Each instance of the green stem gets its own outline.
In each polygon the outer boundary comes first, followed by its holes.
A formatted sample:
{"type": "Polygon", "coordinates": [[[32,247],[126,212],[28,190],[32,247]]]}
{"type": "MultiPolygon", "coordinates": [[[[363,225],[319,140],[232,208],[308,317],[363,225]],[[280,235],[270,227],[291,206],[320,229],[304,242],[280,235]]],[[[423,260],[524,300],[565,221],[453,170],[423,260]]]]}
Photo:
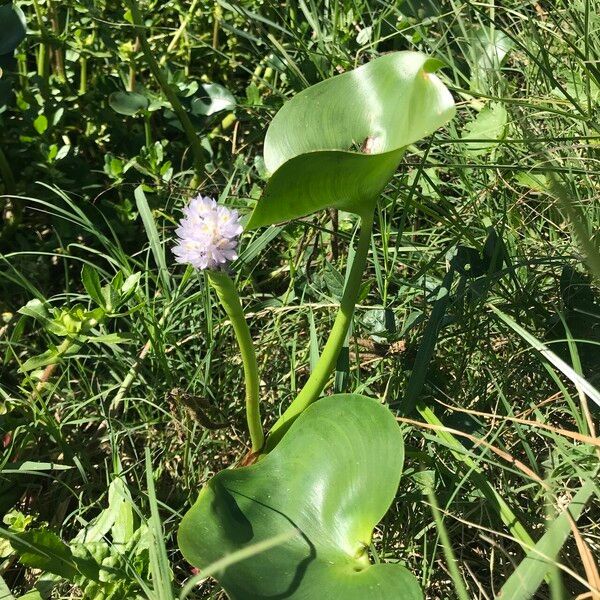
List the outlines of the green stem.
{"type": "Polygon", "coordinates": [[[322,353],[315,367],[308,380],[296,398],[275,424],[270,432],[267,442],[266,451],[270,451],[278,442],[298,416],[302,412],[319,397],[333,370],[351,323],[358,295],[370,245],[373,222],[373,209],[361,217],[361,229],[356,252],[346,284],[338,313],[322,353]]]}
{"type": "Polygon", "coordinates": [[[175,49],[180,38],[185,31],[195,13],[197,6],[199,0],[193,0],[193,1],[186,13],[185,17],[182,18],[180,26],[170,42],[166,52],[160,59],[160,64],[163,65],[166,61],[169,53],[175,49]]]}
{"type": "Polygon", "coordinates": [[[216,50],[218,47],[218,37],[220,22],[222,18],[222,9],[216,2],[215,5],[213,15],[214,24],[213,25],[212,44],[212,48],[216,50]]]}
{"type": "MultiPolygon", "coordinates": [[[[53,49],[53,53],[55,61],[56,74],[61,82],[66,82],[66,75],[63,50],[58,44],[53,49]]],[[[48,13],[53,34],[57,39],[60,34],[60,25],[58,15],[56,8],[51,0],[47,0],[48,13]]]]}
{"type": "Polygon", "coordinates": [[[129,74],[127,86],[127,91],[131,92],[135,92],[136,69],[135,58],[141,47],[140,37],[136,35],[136,39],[134,45],[129,67],[129,74]]]}
{"type": "Polygon", "coordinates": [[[80,61],[80,77],[79,94],[82,95],[87,92],[87,74],[88,60],[86,56],[81,56],[80,61]]]}
{"type": "Polygon", "coordinates": [[[264,444],[264,435],[261,421],[259,403],[259,383],[258,370],[255,352],[249,329],[243,311],[238,293],[232,280],[226,273],[218,271],[208,271],[208,280],[216,292],[232,324],[241,353],[244,370],[247,421],[252,445],[252,451],[256,453],[260,451],[264,444]]]}
{"type": "Polygon", "coordinates": [[[150,114],[147,110],[144,114],[144,122],[145,144],[149,150],[152,146],[152,132],[150,120],[150,114]]]}
{"type": "Polygon", "coordinates": [[[165,73],[156,60],[146,37],[145,28],[141,14],[138,8],[136,0],[125,0],[128,7],[129,7],[135,28],[140,41],[142,50],[148,66],[154,77],[164,93],[181,123],[192,149],[194,157],[194,167],[197,178],[201,177],[203,171],[204,155],[204,151],[191,121],[187,113],[176,94],[169,84],[165,73]]]}
{"type": "Polygon", "coordinates": [[[47,44],[47,41],[49,37],[48,31],[44,23],[42,12],[38,0],[34,0],[34,8],[38,25],[40,29],[40,36],[42,41],[40,43],[37,63],[38,69],[38,74],[41,79],[41,83],[42,91],[47,95],[48,88],[49,66],[49,48],[47,44]]]}

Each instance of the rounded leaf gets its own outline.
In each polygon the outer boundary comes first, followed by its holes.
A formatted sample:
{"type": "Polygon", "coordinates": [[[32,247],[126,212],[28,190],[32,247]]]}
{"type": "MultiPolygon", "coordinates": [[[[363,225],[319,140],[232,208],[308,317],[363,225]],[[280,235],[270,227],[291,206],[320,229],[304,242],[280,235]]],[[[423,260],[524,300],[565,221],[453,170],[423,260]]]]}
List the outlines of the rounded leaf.
{"type": "Polygon", "coordinates": [[[108,102],[111,108],[116,112],[122,115],[132,116],[143,110],[148,108],[149,101],[144,95],[134,92],[119,91],[110,94],[108,102]]]}
{"type": "Polygon", "coordinates": [[[191,101],[191,110],[194,115],[210,116],[215,113],[226,110],[234,110],[236,103],[234,96],[224,87],[218,84],[212,83],[202,85],[203,92],[191,101]]]}
{"type": "Polygon", "coordinates": [[[451,119],[455,111],[453,98],[448,90],[433,72],[441,65],[439,61],[417,52],[395,52],[383,56],[354,70],[321,82],[303,91],[286,103],[275,116],[266,134],[264,152],[265,164],[272,176],[248,223],[249,229],[297,218],[328,207],[340,208],[361,214],[373,203],[396,169],[407,146],[432,133],[451,119]]]}
{"type": "Polygon", "coordinates": [[[183,519],[178,536],[179,546],[188,561],[202,570],[217,560],[237,550],[287,533],[293,535],[279,545],[225,568],[217,577],[232,600],[343,598],[347,600],[421,600],[422,595],[417,581],[409,571],[397,564],[370,564],[367,551],[374,528],[387,511],[397,491],[403,463],[403,439],[399,428],[389,410],[374,400],[358,395],[334,396],[320,400],[305,410],[271,453],[252,466],[223,471],[216,475],[201,492],[197,502],[183,519]]]}
{"type": "Polygon", "coordinates": [[[0,7],[0,55],[8,54],[13,52],[21,41],[25,38],[26,32],[26,22],[25,17],[21,9],[11,4],[5,4],[0,7]]]}

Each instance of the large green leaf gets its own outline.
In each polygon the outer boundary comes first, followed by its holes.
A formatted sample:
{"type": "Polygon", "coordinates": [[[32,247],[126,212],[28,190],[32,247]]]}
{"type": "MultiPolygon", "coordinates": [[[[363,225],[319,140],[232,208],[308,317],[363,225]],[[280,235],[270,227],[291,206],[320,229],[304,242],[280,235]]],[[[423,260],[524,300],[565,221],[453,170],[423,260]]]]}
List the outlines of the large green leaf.
{"type": "Polygon", "coordinates": [[[9,3],[0,6],[0,55],[12,53],[18,45],[24,38],[26,34],[26,26],[25,17],[21,9],[9,3]]]}
{"type": "Polygon", "coordinates": [[[248,223],[250,229],[304,216],[327,207],[334,207],[362,214],[371,206],[396,169],[407,146],[430,134],[451,119],[454,113],[454,102],[448,90],[433,72],[440,66],[440,62],[418,52],[398,52],[385,55],[354,70],[319,83],[305,90],[286,103],[275,116],[266,134],[264,153],[265,164],[272,176],[248,223]]]}
{"type": "Polygon", "coordinates": [[[196,503],[183,519],[178,536],[180,548],[188,561],[201,569],[240,549],[289,533],[293,536],[281,544],[225,568],[217,578],[233,600],[257,600],[276,599],[311,600],[325,598],[351,600],[421,600],[422,594],[414,575],[398,564],[370,564],[367,552],[373,529],[387,511],[397,491],[403,463],[403,442],[401,433],[391,413],[376,401],[359,395],[337,395],[318,401],[303,412],[274,450],[252,466],[223,471],[216,475],[202,491],[196,503]]]}

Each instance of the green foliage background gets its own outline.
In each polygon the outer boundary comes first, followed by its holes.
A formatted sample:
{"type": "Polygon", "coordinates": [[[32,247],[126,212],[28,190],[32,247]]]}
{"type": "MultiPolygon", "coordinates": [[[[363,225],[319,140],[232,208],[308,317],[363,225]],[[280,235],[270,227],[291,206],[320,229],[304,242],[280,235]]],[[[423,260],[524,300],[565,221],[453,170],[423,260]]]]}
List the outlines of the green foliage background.
{"type": "MultiPolygon", "coordinates": [[[[0,510],[12,535],[29,529],[29,542],[59,560],[65,580],[44,582],[47,566],[2,546],[0,574],[16,597],[37,587],[42,597],[122,597],[173,598],[193,573],[176,548],[175,529],[203,483],[246,452],[240,365],[230,327],[200,277],[174,265],[169,247],[176,219],[194,186],[249,214],[267,182],[261,147],[267,125],[285,100],[308,86],[392,50],[422,50],[446,63],[441,75],[458,103],[457,118],[446,128],[411,148],[380,199],[366,281],[350,338],[328,391],[352,391],[380,398],[405,417],[406,462],[399,495],[377,532],[371,553],[382,561],[400,562],[419,577],[428,598],[494,598],[526,555],[477,486],[476,469],[497,489],[535,541],[547,530],[547,519],[565,508],[580,488],[588,494],[573,537],[569,528],[550,536],[545,555],[562,550],[544,583],[530,593],[512,579],[510,598],[572,598],[594,586],[593,558],[599,555],[597,407],[590,392],[538,350],[541,341],[593,386],[600,387],[599,229],[600,41],[597,0],[474,2],[470,0],[353,0],[140,2],[148,44],[197,133],[203,152],[199,167],[174,109],[152,74],[125,4],[96,0],[17,0],[28,29],[14,53],[2,54],[0,86],[0,312],[0,427],[4,449],[0,464],[0,510]],[[464,445],[456,447],[412,410],[417,405],[430,407],[464,445]],[[111,585],[91,584],[98,563],[117,570],[111,585]]],[[[289,404],[321,349],[341,293],[346,258],[357,225],[353,215],[331,211],[281,227],[255,231],[244,238],[236,271],[260,359],[264,412],[269,426],[289,404]]],[[[218,599],[220,592],[208,579],[188,597],[218,599]]]]}

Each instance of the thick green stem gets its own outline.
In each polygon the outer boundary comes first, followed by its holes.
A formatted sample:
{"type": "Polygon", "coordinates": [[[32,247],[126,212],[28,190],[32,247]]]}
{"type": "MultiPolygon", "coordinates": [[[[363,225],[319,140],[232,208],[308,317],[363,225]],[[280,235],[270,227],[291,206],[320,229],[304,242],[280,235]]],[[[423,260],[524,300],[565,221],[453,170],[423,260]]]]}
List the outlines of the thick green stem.
{"type": "Polygon", "coordinates": [[[204,152],[199,138],[187,113],[176,94],[169,84],[165,73],[156,60],[147,39],[142,16],[138,8],[136,0],[126,0],[126,3],[130,10],[134,25],[141,44],[142,51],[149,69],[164,93],[181,123],[192,149],[194,157],[194,166],[197,179],[203,174],[204,152]]]}
{"type": "Polygon", "coordinates": [[[241,353],[244,368],[246,407],[247,420],[252,446],[252,451],[256,453],[260,451],[264,444],[264,435],[261,421],[259,403],[259,383],[258,370],[255,352],[249,329],[243,311],[238,293],[232,280],[225,272],[208,271],[208,280],[216,292],[232,324],[241,353]]]}
{"type": "Polygon", "coordinates": [[[88,60],[86,56],[81,56],[80,61],[80,75],[79,94],[82,95],[87,92],[87,74],[88,60]]]}
{"type": "Polygon", "coordinates": [[[357,248],[349,275],[346,284],[338,313],[323,351],[315,367],[308,380],[296,398],[272,428],[267,441],[266,450],[270,451],[278,442],[298,416],[302,412],[319,397],[335,367],[336,362],[352,320],[355,306],[360,291],[360,287],[370,245],[373,222],[373,211],[370,211],[361,217],[361,229],[357,248]]]}

